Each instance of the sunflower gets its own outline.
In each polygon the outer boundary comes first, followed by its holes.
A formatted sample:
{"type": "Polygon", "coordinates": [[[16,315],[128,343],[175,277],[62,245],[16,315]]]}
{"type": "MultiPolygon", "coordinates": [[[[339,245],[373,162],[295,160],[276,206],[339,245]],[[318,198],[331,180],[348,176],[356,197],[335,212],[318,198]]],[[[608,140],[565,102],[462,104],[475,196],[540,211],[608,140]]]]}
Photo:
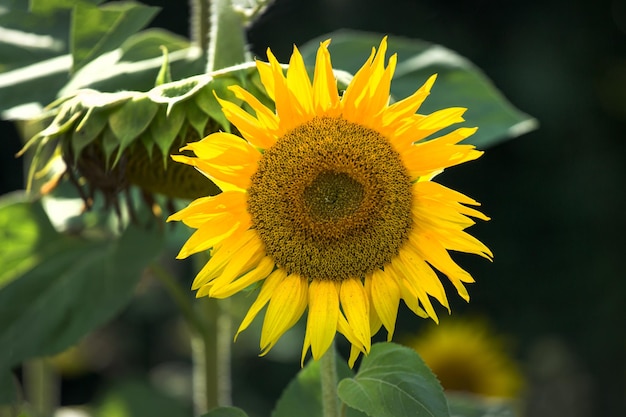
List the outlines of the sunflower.
{"type": "Polygon", "coordinates": [[[395,54],[385,63],[387,44],[384,38],[343,92],[339,95],[328,49],[329,41],[322,42],[318,48],[312,83],[307,73],[301,54],[295,46],[286,72],[268,48],[269,63],[257,61],[258,72],[269,97],[275,102],[275,110],[267,107],[241,86],[230,87],[234,94],[252,109],[252,113],[229,101],[219,100],[226,117],[243,137],[221,132],[187,145],[180,150],[194,152],[195,157],[176,155],[172,159],[195,167],[224,190],[220,195],[197,199],[170,218],[197,229],[180,250],[179,259],[211,248],[211,258],[197,275],[192,286],[199,296],[226,298],[262,280],[261,290],[238,329],[238,336],[267,304],[260,340],[261,355],[266,354],[308,309],[302,361],[310,348],[314,359],[322,357],[339,331],[351,342],[350,366],[361,352],[368,354],[372,337],[383,325],[392,339],[400,298],[417,315],[438,320],[430,296],[449,309],[444,289],[433,267],[447,276],[463,299],[469,299],[464,283],[474,282],[470,274],[457,265],[448,254],[448,249],[492,257],[488,248],[463,230],[474,223],[468,216],[488,220],[484,214],[470,207],[478,202],[430,180],[448,167],[478,158],[482,153],[471,145],[458,143],[473,134],[477,128],[460,128],[432,140],[430,135],[463,120],[464,108],[447,108],[428,115],[415,114],[436,80],[434,75],[410,97],[389,105],[390,85],[397,59],[395,54]]]}
{"type": "Polygon", "coordinates": [[[519,394],[523,384],[523,377],[518,365],[508,354],[504,340],[492,331],[485,322],[478,320],[461,320],[459,321],[450,321],[428,328],[418,336],[410,340],[406,344],[416,350],[437,377],[446,390],[476,394],[486,396],[514,398],[519,394]]]}

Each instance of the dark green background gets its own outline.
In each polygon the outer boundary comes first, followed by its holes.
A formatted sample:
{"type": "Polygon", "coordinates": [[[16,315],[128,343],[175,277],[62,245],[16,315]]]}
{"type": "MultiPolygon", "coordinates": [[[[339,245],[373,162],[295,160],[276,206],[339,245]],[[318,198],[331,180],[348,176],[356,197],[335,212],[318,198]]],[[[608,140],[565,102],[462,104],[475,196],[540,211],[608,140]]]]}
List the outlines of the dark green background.
{"type": "MultiPolygon", "coordinates": [[[[624,267],[626,222],[626,3],[622,1],[469,1],[279,0],[249,29],[249,40],[255,56],[263,58],[269,45],[281,61],[287,61],[293,44],[299,45],[312,38],[343,27],[424,39],[453,49],[477,64],[516,106],[540,120],[539,130],[488,150],[482,159],[445,173],[438,180],[479,200],[492,221],[475,226],[472,233],[486,242],[495,254],[494,264],[467,257],[458,258],[479,281],[470,288],[471,304],[450,296],[454,315],[488,317],[499,332],[509,335],[530,382],[527,416],[595,416],[620,417],[626,414],[626,272],[624,267]]],[[[118,350],[127,355],[106,378],[115,378],[141,372],[168,358],[158,345],[163,323],[174,314],[172,307],[154,308],[168,303],[159,292],[160,302],[141,300],[127,309],[117,324],[135,337],[140,331],[141,341],[124,341],[118,350]]],[[[278,356],[260,359],[245,349],[235,364],[234,402],[250,412],[256,407],[266,411],[298,368],[298,361],[280,361],[278,356]]],[[[2,121],[3,152],[0,156],[0,187],[3,192],[20,188],[23,180],[19,174],[21,162],[12,158],[20,146],[12,125],[2,121]]],[[[64,402],[77,403],[92,400],[109,381],[96,372],[80,379],[65,381],[64,402]]],[[[187,11],[182,2],[152,0],[143,2],[165,8],[151,24],[187,34],[187,11]]],[[[416,332],[424,324],[402,310],[397,334],[416,332]]]]}

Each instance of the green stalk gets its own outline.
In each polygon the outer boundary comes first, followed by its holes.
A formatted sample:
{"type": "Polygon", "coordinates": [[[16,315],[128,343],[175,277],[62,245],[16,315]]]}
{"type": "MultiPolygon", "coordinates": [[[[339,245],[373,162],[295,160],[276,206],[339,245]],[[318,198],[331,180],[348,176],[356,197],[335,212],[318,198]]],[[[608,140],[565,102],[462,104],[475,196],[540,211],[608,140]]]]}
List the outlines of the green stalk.
{"type": "MultiPolygon", "coordinates": [[[[193,368],[193,393],[194,415],[199,416],[218,406],[231,405],[230,351],[231,347],[231,323],[228,300],[217,300],[204,297],[192,303],[188,291],[184,290],[172,275],[157,263],[153,263],[150,267],[154,274],[168,291],[181,313],[191,332],[191,344],[193,368]]],[[[198,268],[207,261],[198,259],[198,268]]]]}
{"type": "Polygon", "coordinates": [[[207,63],[206,72],[208,73],[245,62],[250,59],[247,49],[247,43],[245,29],[247,19],[244,13],[234,8],[231,0],[211,0],[209,38],[207,54],[207,63]]]}
{"type": "Polygon", "coordinates": [[[60,386],[58,377],[45,358],[38,358],[27,361],[23,365],[24,393],[27,400],[31,405],[36,416],[52,416],[58,404],[59,392],[60,386]]]}
{"type": "Polygon", "coordinates": [[[219,308],[216,300],[205,297],[197,300],[196,307],[196,312],[202,317],[205,324],[204,328],[205,332],[192,334],[191,344],[192,350],[193,376],[192,374],[193,386],[194,413],[197,417],[207,412],[211,409],[220,405],[218,401],[219,379],[217,369],[217,319],[219,308]]]}
{"type": "Polygon", "coordinates": [[[340,417],[339,405],[339,401],[337,393],[338,378],[337,374],[335,346],[333,341],[331,346],[320,360],[320,376],[322,388],[323,417],[340,417]]]}
{"type": "Polygon", "coordinates": [[[190,22],[189,21],[191,43],[196,46],[198,46],[205,54],[208,49],[210,22],[210,0],[189,0],[190,22]]]}

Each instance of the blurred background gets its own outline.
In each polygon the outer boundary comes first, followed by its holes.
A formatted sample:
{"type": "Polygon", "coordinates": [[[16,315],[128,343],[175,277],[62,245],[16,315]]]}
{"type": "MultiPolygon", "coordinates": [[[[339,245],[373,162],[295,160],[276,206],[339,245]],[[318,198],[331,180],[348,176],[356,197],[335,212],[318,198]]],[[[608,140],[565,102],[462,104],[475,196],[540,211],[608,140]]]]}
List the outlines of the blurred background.
{"type": "MultiPolygon", "coordinates": [[[[462,256],[455,257],[478,281],[470,287],[471,302],[467,305],[448,288],[453,315],[448,318],[441,308],[442,326],[457,319],[477,320],[487,325],[498,340],[499,350],[509,356],[521,373],[524,387],[519,393],[524,416],[621,417],[626,415],[626,226],[626,1],[579,0],[475,1],[395,0],[277,0],[248,31],[251,50],[263,60],[268,46],[282,62],[287,62],[293,46],[342,27],[422,39],[453,49],[479,66],[516,107],[539,119],[540,129],[488,150],[480,160],[448,171],[438,181],[479,200],[493,221],[476,225],[470,230],[495,252],[494,263],[462,256]]],[[[168,392],[149,414],[146,409],[133,415],[174,415],[172,410],[188,410],[188,345],[174,306],[158,284],[147,279],[138,289],[136,299],[114,322],[87,338],[80,349],[56,361],[63,375],[62,402],[67,405],[107,402],[111,395],[149,396],[153,389],[168,392]],[[123,391],[110,388],[124,384],[123,391]]],[[[254,416],[268,415],[285,385],[300,369],[301,328],[289,332],[269,356],[257,358],[259,327],[248,330],[233,347],[233,401],[254,416]]],[[[22,188],[21,161],[12,157],[21,146],[14,126],[4,121],[0,126],[5,152],[0,153],[0,189],[3,193],[22,188]]],[[[143,0],[163,8],[151,25],[187,35],[188,11],[182,2],[143,0]]],[[[402,307],[395,340],[407,341],[430,330],[431,323],[417,319],[402,307]]],[[[235,313],[250,303],[250,299],[234,299],[235,313]]],[[[489,352],[476,353],[476,360],[489,352]]]]}

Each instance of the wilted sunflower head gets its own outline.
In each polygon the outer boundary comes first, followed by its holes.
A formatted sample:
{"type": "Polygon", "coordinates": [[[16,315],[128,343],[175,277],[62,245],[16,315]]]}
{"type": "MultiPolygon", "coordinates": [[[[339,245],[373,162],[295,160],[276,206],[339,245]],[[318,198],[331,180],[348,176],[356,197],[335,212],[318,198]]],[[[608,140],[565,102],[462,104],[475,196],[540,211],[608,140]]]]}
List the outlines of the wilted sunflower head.
{"type": "Polygon", "coordinates": [[[486,216],[467,205],[477,205],[477,201],[432,181],[435,175],[448,167],[478,158],[482,154],[471,145],[459,143],[474,133],[477,128],[460,128],[436,138],[433,134],[463,120],[464,108],[447,108],[428,115],[415,114],[436,80],[433,75],[410,97],[389,105],[390,85],[396,62],[395,54],[386,62],[387,39],[383,40],[340,95],[328,51],[329,40],[319,46],[312,82],[296,47],[286,72],[268,49],[269,63],[256,62],[260,78],[275,106],[267,107],[254,94],[238,86],[230,87],[235,96],[249,106],[249,111],[227,99],[219,99],[225,115],[241,134],[217,133],[181,148],[194,153],[195,157],[176,155],[172,159],[196,167],[225,191],[219,195],[200,198],[169,218],[197,229],[180,251],[179,258],[210,249],[212,256],[192,284],[198,296],[227,297],[263,280],[259,294],[237,332],[246,329],[259,311],[267,305],[260,343],[262,355],[272,348],[285,331],[294,325],[308,307],[308,313],[302,359],[310,348],[315,359],[322,357],[338,330],[352,343],[351,366],[360,352],[369,353],[372,335],[384,326],[392,338],[400,298],[419,316],[437,319],[431,296],[449,308],[444,289],[435,269],[445,274],[465,300],[469,299],[464,284],[474,280],[449,257],[448,250],[472,253],[491,259],[490,250],[463,230],[475,223],[469,216],[487,220],[486,216]]]}
{"type": "MultiPolygon", "coordinates": [[[[75,183],[88,208],[92,205],[97,192],[101,193],[107,206],[119,207],[119,203],[132,187],[139,189],[145,200],[153,204],[156,194],[172,199],[191,199],[219,193],[219,188],[199,172],[171,161],[169,156],[187,142],[199,140],[209,134],[220,131],[237,132],[223,115],[214,93],[218,92],[237,101],[227,90],[227,86],[244,82],[251,89],[255,81],[251,64],[214,73],[202,75],[160,85],[147,92],[127,91],[109,93],[86,89],[77,91],[68,96],[58,100],[47,108],[40,122],[46,127],[34,136],[24,149],[35,147],[29,182],[34,184],[36,191],[46,191],[51,188],[48,182],[37,181],[56,158],[65,162],[65,169],[61,173],[75,183]]],[[[52,179],[52,184],[59,179],[58,175],[52,179]]]]}

